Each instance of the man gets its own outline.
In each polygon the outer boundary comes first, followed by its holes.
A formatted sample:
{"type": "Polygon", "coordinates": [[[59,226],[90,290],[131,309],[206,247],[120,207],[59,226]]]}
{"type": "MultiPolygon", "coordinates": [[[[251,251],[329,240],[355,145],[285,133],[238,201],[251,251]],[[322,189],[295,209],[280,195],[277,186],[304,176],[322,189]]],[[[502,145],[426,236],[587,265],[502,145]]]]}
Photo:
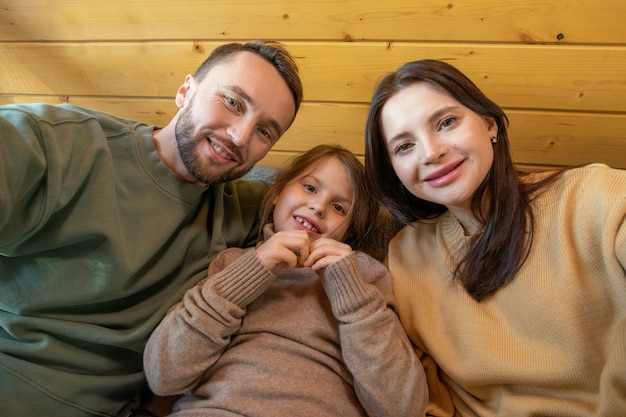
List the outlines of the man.
{"type": "Polygon", "coordinates": [[[204,277],[210,260],[226,247],[252,245],[257,235],[257,207],[265,188],[257,181],[234,180],[253,168],[292,124],[302,99],[302,87],[294,61],[281,45],[271,42],[230,43],[217,48],[193,75],[188,75],[176,94],[177,114],[163,129],[72,106],[14,105],[0,107],[0,408],[2,417],[59,416],[65,417],[116,416],[145,385],[141,355],[150,332],[168,309],[187,289],[204,277]]]}

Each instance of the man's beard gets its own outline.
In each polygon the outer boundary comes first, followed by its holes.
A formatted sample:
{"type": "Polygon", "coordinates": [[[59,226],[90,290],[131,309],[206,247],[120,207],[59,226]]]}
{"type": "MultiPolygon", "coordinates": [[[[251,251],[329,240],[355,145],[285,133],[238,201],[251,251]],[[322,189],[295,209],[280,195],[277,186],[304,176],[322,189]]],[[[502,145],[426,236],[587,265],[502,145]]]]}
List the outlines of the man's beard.
{"type": "Polygon", "coordinates": [[[221,183],[239,178],[246,173],[250,169],[244,169],[238,165],[227,169],[210,159],[203,162],[200,157],[198,149],[199,144],[207,140],[203,135],[194,136],[194,125],[192,118],[191,106],[187,106],[182,112],[175,126],[175,136],[179,153],[185,167],[194,178],[206,185],[211,185],[221,183]]]}

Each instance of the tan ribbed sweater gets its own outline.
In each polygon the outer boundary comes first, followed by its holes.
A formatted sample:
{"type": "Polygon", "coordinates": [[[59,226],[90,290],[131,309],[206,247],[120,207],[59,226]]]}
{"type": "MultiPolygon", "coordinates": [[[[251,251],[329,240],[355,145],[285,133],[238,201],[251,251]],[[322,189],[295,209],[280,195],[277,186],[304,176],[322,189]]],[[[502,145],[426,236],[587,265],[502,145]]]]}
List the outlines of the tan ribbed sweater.
{"type": "Polygon", "coordinates": [[[391,417],[416,416],[423,412],[427,399],[427,393],[424,372],[398,319],[388,272],[384,265],[363,253],[353,253],[318,273],[309,268],[286,270],[275,276],[260,263],[255,250],[231,248],[219,255],[209,268],[208,278],[187,292],[182,301],[174,307],[157,328],[147,344],[144,358],[145,370],[150,386],[158,395],[187,394],[175,407],[176,416],[320,417],[385,416],[391,417]]]}
{"type": "Polygon", "coordinates": [[[427,414],[439,416],[626,416],[626,172],[597,164],[569,171],[533,202],[536,226],[529,256],[516,277],[493,296],[481,302],[475,302],[451,276],[451,270],[467,247],[461,226],[448,212],[431,221],[418,222],[406,228],[391,242],[388,261],[402,322],[425,366],[430,393],[427,414]]]}

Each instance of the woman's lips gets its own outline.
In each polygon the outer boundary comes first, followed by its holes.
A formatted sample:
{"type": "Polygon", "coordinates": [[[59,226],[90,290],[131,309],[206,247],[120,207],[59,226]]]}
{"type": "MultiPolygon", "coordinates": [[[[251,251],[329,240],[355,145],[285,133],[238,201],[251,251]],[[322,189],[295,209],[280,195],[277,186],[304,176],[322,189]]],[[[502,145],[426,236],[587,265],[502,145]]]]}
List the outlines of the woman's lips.
{"type": "Polygon", "coordinates": [[[458,168],[465,162],[463,160],[457,163],[450,164],[430,174],[423,179],[423,181],[431,185],[435,186],[444,185],[453,180],[458,172],[458,168]]]}

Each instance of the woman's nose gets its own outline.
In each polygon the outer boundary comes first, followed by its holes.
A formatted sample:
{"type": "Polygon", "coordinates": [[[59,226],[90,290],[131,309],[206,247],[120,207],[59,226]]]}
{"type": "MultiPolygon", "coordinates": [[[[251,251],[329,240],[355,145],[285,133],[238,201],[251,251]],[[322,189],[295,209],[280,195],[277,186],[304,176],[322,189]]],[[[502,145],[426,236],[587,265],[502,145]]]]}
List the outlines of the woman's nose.
{"type": "Polygon", "coordinates": [[[447,145],[442,141],[436,138],[429,137],[431,138],[424,138],[420,141],[422,149],[422,153],[424,162],[428,163],[435,162],[439,160],[447,153],[448,149],[447,145]]]}

